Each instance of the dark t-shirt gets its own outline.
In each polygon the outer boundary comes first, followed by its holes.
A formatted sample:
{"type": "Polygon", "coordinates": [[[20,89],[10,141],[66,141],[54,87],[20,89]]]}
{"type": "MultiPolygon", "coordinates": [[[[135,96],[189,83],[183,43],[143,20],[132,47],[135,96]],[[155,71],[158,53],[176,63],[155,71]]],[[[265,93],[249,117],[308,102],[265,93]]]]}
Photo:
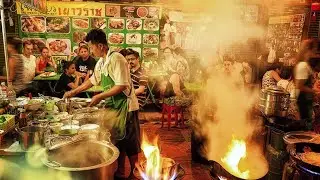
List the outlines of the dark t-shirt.
{"type": "Polygon", "coordinates": [[[138,69],[134,72],[131,71],[131,78],[133,83],[134,89],[138,89],[140,85],[145,86],[145,89],[143,93],[138,95],[137,96],[140,107],[142,106],[146,98],[146,90],[148,82],[148,78],[143,68],[139,67],[141,68],[138,69]]]}
{"type": "Polygon", "coordinates": [[[76,58],[75,64],[76,68],[77,71],[83,73],[88,73],[91,69],[91,73],[90,76],[91,76],[94,70],[95,64],[96,66],[96,61],[93,57],[89,56],[89,58],[85,61],[80,57],[76,58]]]}
{"type": "Polygon", "coordinates": [[[74,82],[75,80],[75,78],[71,76],[69,76],[64,73],[63,73],[60,78],[56,85],[55,90],[55,91],[59,93],[61,92],[70,91],[72,88],[69,87],[68,84],[74,82]]]}

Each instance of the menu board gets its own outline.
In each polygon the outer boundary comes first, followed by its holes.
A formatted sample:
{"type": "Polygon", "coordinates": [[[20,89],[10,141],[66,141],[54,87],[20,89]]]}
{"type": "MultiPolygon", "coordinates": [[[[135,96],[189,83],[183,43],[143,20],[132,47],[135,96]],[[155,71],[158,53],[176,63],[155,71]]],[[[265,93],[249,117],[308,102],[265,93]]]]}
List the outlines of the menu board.
{"type": "Polygon", "coordinates": [[[267,37],[268,42],[273,48],[277,53],[279,58],[283,58],[287,54],[293,54],[297,52],[299,48],[302,36],[303,28],[305,20],[305,14],[296,14],[294,15],[282,16],[270,17],[269,20],[268,30],[267,37]]]}
{"type": "Polygon", "coordinates": [[[160,7],[154,6],[143,6],[127,5],[123,5],[107,4],[106,7],[106,16],[109,17],[117,17],[136,18],[145,18],[160,19],[160,7]]]}
{"type": "Polygon", "coordinates": [[[47,1],[45,0],[20,0],[20,2],[24,4],[24,6],[28,7],[32,9],[36,9],[34,10],[45,13],[47,10],[47,1]]]}
{"type": "MultiPolygon", "coordinates": [[[[106,33],[109,46],[112,50],[119,50],[123,48],[131,48],[139,52],[142,59],[146,60],[150,58],[154,58],[158,56],[159,41],[159,19],[154,17],[159,17],[159,10],[157,10],[158,14],[156,16],[154,10],[150,11],[151,7],[146,7],[148,13],[145,16],[139,13],[139,7],[130,10],[132,16],[128,16],[128,8],[118,5],[113,8],[108,4],[106,5],[102,3],[88,3],[82,4],[83,7],[90,8],[94,11],[101,7],[107,7],[100,11],[106,14],[94,14],[98,16],[84,16],[87,14],[80,14],[80,16],[73,16],[73,12],[70,16],[62,16],[60,12],[58,12],[60,8],[68,9],[70,3],[66,2],[48,2],[48,7],[54,6],[57,11],[56,15],[49,14],[44,15],[39,13],[23,14],[23,13],[19,15],[19,35],[24,40],[30,40],[34,45],[34,54],[38,54],[41,47],[45,46],[49,48],[49,52],[54,56],[65,56],[69,55],[77,49],[79,42],[84,41],[87,34],[91,29],[97,28],[101,29],[106,33]],[[120,9],[126,9],[126,11],[117,11],[120,9]]],[[[74,7],[81,7],[77,3],[74,7]]],[[[160,10],[160,7],[155,8],[160,10]]]]}

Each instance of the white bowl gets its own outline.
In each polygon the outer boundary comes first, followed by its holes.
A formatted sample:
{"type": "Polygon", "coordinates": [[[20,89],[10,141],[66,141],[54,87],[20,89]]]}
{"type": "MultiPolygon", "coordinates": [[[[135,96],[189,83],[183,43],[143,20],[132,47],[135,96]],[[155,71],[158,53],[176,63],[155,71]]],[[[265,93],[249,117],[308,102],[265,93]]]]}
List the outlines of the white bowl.
{"type": "Polygon", "coordinates": [[[99,129],[100,126],[96,124],[87,124],[83,125],[79,128],[82,130],[95,130],[99,129]]]}
{"type": "Polygon", "coordinates": [[[65,125],[61,127],[61,130],[72,129],[79,130],[80,128],[80,126],[76,125],[65,125]]]}
{"type": "Polygon", "coordinates": [[[62,122],[66,125],[75,125],[79,126],[79,121],[75,120],[74,121],[73,119],[71,124],[70,120],[67,120],[62,122]]]}

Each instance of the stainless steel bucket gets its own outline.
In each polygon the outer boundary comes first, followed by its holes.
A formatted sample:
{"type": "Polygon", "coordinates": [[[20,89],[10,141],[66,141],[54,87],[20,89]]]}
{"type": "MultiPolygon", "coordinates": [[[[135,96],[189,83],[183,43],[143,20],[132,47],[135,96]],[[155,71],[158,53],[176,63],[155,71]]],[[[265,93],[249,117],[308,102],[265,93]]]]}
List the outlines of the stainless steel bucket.
{"type": "Polygon", "coordinates": [[[25,126],[27,127],[20,128],[16,128],[16,130],[19,134],[19,141],[22,146],[23,150],[27,150],[32,146],[36,144],[41,145],[41,146],[44,145],[44,137],[45,129],[44,127],[36,126],[25,126]]]}
{"type": "Polygon", "coordinates": [[[267,116],[276,116],[283,117],[287,116],[287,114],[290,102],[290,94],[287,92],[281,89],[273,88],[269,88],[271,89],[265,89],[261,91],[260,98],[260,110],[267,116]]]}

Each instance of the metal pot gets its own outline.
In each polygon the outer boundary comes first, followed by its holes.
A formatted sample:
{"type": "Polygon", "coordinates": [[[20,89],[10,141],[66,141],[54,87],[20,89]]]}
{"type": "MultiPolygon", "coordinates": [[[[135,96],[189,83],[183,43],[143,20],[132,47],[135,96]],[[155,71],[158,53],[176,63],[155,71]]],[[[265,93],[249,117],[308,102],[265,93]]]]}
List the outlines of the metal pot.
{"type": "Polygon", "coordinates": [[[261,90],[260,99],[260,105],[259,103],[260,109],[265,115],[270,117],[271,116],[286,117],[287,115],[288,110],[290,101],[290,94],[287,92],[281,89],[275,88],[269,88],[271,89],[267,89],[261,90]]]}
{"type": "Polygon", "coordinates": [[[41,158],[42,163],[51,169],[58,171],[65,171],[69,172],[72,179],[79,180],[112,180],[116,169],[117,161],[116,161],[119,156],[119,151],[114,145],[110,143],[105,141],[87,140],[82,140],[80,141],[76,141],[60,144],[45,151],[47,155],[41,158]]]}
{"type": "Polygon", "coordinates": [[[296,165],[305,169],[312,173],[318,174],[318,177],[320,177],[320,167],[316,165],[312,164],[308,162],[303,161],[303,159],[301,153],[304,153],[306,148],[308,148],[310,152],[320,153],[320,144],[310,143],[303,142],[299,143],[296,143],[289,147],[289,151],[291,158],[295,161],[296,165]]]}
{"type": "Polygon", "coordinates": [[[36,126],[27,126],[20,129],[18,128],[16,128],[16,130],[19,134],[19,141],[22,146],[22,147],[24,150],[28,150],[31,146],[36,145],[34,144],[44,145],[44,137],[45,129],[44,127],[36,126]]]}
{"type": "Polygon", "coordinates": [[[72,102],[68,99],[64,100],[58,100],[60,101],[56,102],[56,106],[57,106],[60,112],[66,112],[70,111],[72,105],[71,104],[72,102]]]}

